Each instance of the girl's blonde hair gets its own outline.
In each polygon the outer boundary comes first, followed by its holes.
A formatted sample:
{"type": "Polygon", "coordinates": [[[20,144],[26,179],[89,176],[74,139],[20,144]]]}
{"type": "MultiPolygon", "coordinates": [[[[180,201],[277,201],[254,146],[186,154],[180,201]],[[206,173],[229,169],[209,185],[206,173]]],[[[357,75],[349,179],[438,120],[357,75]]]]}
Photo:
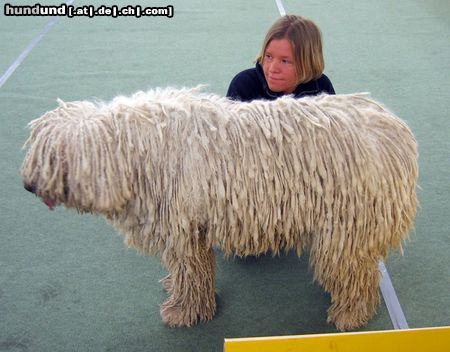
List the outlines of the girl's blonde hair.
{"type": "Polygon", "coordinates": [[[324,69],[324,62],[322,46],[322,38],[320,29],[314,22],[304,17],[296,15],[286,15],[277,20],[270,28],[267,33],[263,43],[262,49],[257,59],[260,64],[263,64],[266,49],[270,42],[275,39],[279,40],[287,38],[292,46],[297,76],[298,84],[319,78],[322,74],[324,69]]]}

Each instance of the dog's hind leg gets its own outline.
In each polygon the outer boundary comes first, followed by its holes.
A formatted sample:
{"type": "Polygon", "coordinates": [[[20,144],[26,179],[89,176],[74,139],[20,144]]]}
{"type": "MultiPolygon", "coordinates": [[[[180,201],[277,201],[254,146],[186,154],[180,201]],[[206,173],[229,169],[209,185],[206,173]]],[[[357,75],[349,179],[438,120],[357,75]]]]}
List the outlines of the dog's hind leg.
{"type": "Polygon", "coordinates": [[[381,278],[377,261],[362,261],[354,266],[344,267],[341,272],[337,274],[335,285],[331,293],[332,304],[328,311],[328,322],[334,323],[339,330],[347,330],[356,328],[367,324],[369,320],[373,317],[380,300],[379,291],[379,283],[381,278]]]}
{"type": "Polygon", "coordinates": [[[213,249],[207,247],[205,239],[200,235],[193,247],[193,253],[182,255],[176,255],[174,251],[167,253],[163,256],[163,263],[169,271],[169,275],[162,280],[163,286],[170,295],[168,299],[162,304],[160,313],[164,323],[172,327],[185,326],[191,326],[200,321],[212,320],[216,310],[215,291],[215,259],[213,249]]]}
{"type": "Polygon", "coordinates": [[[313,248],[310,259],[311,263],[314,268],[315,279],[331,294],[331,305],[328,311],[328,322],[334,324],[338,330],[350,330],[367,324],[374,314],[380,299],[379,290],[379,286],[381,275],[378,266],[378,260],[369,256],[368,254],[358,253],[342,255],[334,257],[332,247],[325,250],[322,248],[319,252],[313,248]]]}

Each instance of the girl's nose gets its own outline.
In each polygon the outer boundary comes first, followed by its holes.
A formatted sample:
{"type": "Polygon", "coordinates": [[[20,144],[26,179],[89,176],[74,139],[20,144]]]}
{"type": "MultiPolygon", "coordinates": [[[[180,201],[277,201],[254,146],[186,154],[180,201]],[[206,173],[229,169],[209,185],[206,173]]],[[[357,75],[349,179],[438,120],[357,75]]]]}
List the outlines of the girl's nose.
{"type": "Polygon", "coordinates": [[[274,73],[274,72],[278,72],[279,70],[279,65],[277,61],[275,60],[273,60],[270,65],[269,68],[269,72],[274,73]]]}

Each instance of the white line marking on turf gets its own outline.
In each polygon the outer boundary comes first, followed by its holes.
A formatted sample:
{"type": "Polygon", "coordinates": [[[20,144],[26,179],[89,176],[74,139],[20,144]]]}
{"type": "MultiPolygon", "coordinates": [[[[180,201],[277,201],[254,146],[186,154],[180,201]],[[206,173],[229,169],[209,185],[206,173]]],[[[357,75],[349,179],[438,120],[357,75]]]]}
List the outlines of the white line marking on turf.
{"type": "Polygon", "coordinates": [[[282,0],[276,0],[276,2],[280,16],[285,16],[286,14],[286,12],[283,5],[282,0]]]}
{"type": "Polygon", "coordinates": [[[382,274],[382,278],[380,284],[380,288],[387,308],[393,325],[395,329],[408,329],[409,327],[394,288],[388,272],[383,261],[379,261],[379,269],[382,274]]]}
{"type": "MultiPolygon", "coordinates": [[[[0,78],[0,88],[2,87],[15,71],[22,63],[25,59],[42,39],[56,24],[59,20],[59,17],[56,16],[51,18],[49,22],[47,23],[43,29],[28,45],[25,49],[16,59],[9,67],[5,72],[0,78]]],[[[71,5],[75,0],[67,0],[65,5],[71,5]]]]}

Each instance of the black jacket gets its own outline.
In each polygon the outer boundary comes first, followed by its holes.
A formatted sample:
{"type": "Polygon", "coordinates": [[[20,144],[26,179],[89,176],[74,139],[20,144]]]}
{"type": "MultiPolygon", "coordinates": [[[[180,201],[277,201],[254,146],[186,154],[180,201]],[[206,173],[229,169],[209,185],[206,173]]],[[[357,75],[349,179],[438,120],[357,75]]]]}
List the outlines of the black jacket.
{"type": "MultiPolygon", "coordinates": [[[[273,100],[285,94],[281,93],[272,92],[269,88],[260,64],[257,62],[255,68],[248,69],[241,72],[236,75],[231,82],[227,93],[227,97],[234,100],[245,101],[249,101],[261,99],[268,100],[273,100]]],[[[299,84],[291,95],[297,98],[310,95],[317,95],[321,93],[335,94],[335,92],[331,82],[325,74],[324,74],[316,80],[313,80],[305,83],[299,84]]]]}

